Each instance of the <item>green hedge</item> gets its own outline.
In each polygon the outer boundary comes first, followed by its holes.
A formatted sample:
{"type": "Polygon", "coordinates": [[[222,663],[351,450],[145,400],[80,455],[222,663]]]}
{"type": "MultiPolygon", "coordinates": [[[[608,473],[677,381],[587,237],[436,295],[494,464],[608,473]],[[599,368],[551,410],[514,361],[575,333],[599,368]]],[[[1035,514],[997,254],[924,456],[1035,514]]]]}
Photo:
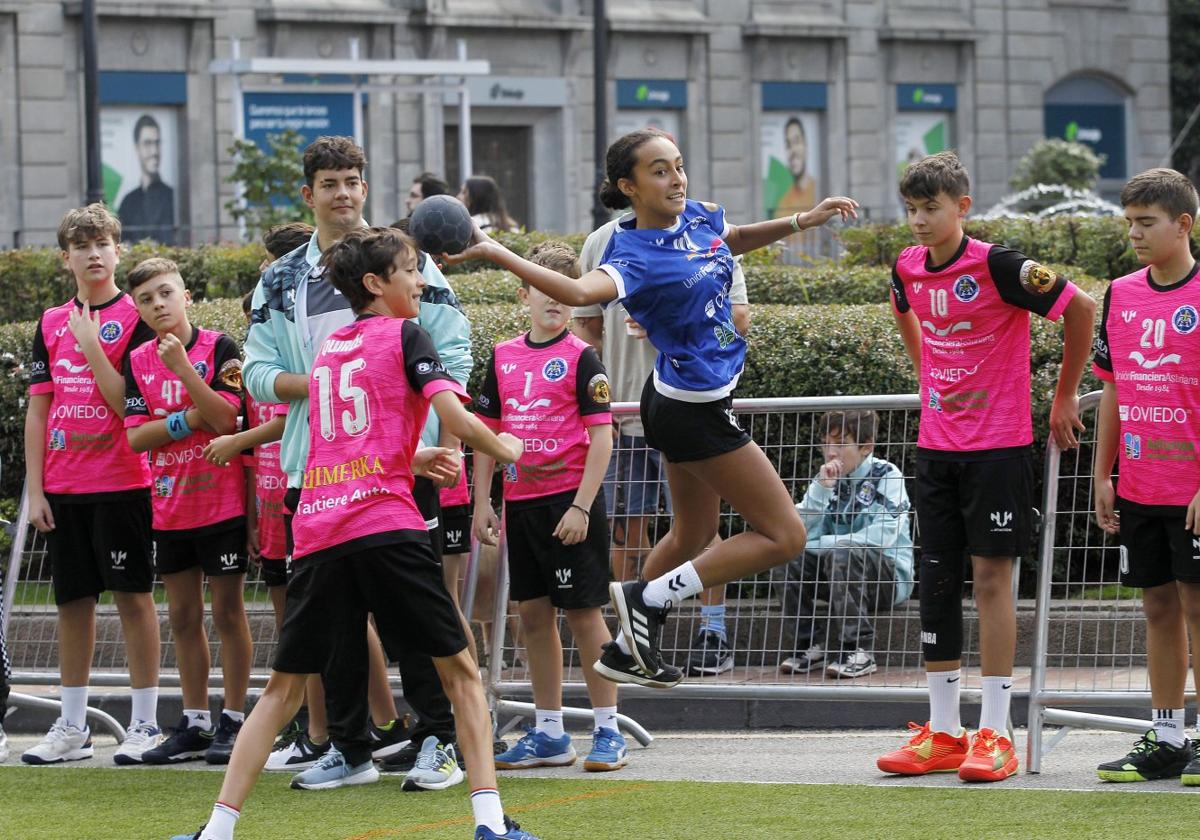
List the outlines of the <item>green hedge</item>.
{"type": "MultiPolygon", "coordinates": [[[[984,241],[1006,245],[1042,262],[1075,266],[1079,271],[1102,280],[1110,280],[1137,270],[1139,264],[1128,242],[1126,225],[1122,217],[1068,217],[1040,220],[1020,219],[968,220],[964,227],[967,234],[984,241]]],[[[845,248],[843,261],[852,265],[891,266],[902,249],[914,243],[905,223],[887,225],[868,225],[843,229],[839,234],[845,248]]],[[[1193,250],[1200,254],[1200,233],[1193,230],[1193,250]]]]}

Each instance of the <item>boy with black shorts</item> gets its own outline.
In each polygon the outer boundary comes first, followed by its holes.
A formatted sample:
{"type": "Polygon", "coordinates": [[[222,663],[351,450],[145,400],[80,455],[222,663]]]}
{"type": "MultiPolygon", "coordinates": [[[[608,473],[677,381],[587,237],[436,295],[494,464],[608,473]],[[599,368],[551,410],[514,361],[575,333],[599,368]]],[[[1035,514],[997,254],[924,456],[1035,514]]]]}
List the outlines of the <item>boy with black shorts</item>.
{"type": "MultiPolygon", "coordinates": [[[[492,765],[490,717],[476,665],[467,651],[459,615],[448,594],[412,491],[414,473],[441,480],[454,476],[462,464],[455,449],[416,447],[431,403],[453,435],[508,464],[521,456],[521,443],[510,435],[496,436],[462,407],[467,394],[444,368],[427,333],[414,322],[424,281],[416,269],[416,246],[400,231],[375,228],[349,232],[321,257],[329,279],[352,305],[358,319],[323,340],[312,363],[309,450],[302,490],[293,523],[294,571],[288,586],[286,617],[269,683],[246,723],[208,824],[197,833],[177,836],[174,840],[232,840],[240,811],[266,760],[276,731],[299,707],[307,673],[322,672],[330,696],[342,693],[342,683],[359,692],[368,675],[367,616],[372,612],[386,651],[409,645],[430,655],[455,709],[460,741],[470,776],[476,840],[537,840],[503,814],[492,765]]],[[[330,717],[330,729],[357,784],[376,780],[365,705],[341,707],[354,717],[330,717]]]]}
{"type": "Polygon", "coordinates": [[[1147,628],[1146,648],[1154,723],[1126,757],[1098,765],[1099,778],[1114,782],[1132,782],[1180,776],[1184,785],[1200,785],[1200,737],[1185,739],[1185,689],[1188,672],[1188,635],[1190,631],[1195,661],[1200,663],[1200,433],[1200,384],[1194,364],[1200,353],[1200,271],[1189,246],[1198,206],[1197,191],[1186,176],[1163,167],[1140,173],[1126,184],[1120,196],[1132,246],[1144,268],[1113,281],[1106,292],[1092,370],[1105,383],[1099,408],[1093,481],[1097,522],[1105,532],[1119,536],[1121,583],[1141,589],[1147,628]],[[1119,480],[1115,489],[1111,474],[1119,453],[1119,480]]]}
{"type": "MultiPolygon", "coordinates": [[[[511,577],[510,596],[518,602],[536,709],[535,726],[511,748],[495,757],[498,769],[572,765],[577,758],[569,734],[564,732],[562,706],[562,651],[557,612],[562,609],[577,645],[594,712],[593,746],[583,765],[590,771],[616,770],[628,763],[626,746],[617,724],[617,687],[592,668],[610,637],[601,609],[608,599],[608,527],[601,485],[613,449],[608,378],[594,348],[567,330],[572,310],[524,282],[517,295],[530,312],[530,331],[495,347],[475,411],[492,428],[514,433],[523,440],[525,455],[521,464],[505,469],[503,479],[505,533],[511,577]]],[[[476,452],[474,536],[492,545],[498,525],[490,503],[493,468],[492,458],[476,452]]],[[[530,262],[578,279],[579,267],[575,252],[565,243],[549,241],[536,246],[529,255],[530,262]]]]}
{"type": "Polygon", "coordinates": [[[919,244],[902,251],[893,269],[892,300],[900,332],[920,383],[921,413],[916,465],[916,490],[922,552],[919,575],[921,635],[930,695],[931,720],[903,748],[879,758],[876,765],[885,772],[912,775],[956,770],[963,781],[999,781],[1015,773],[1018,765],[1008,725],[1017,624],[1011,579],[1014,558],[1029,554],[1033,492],[1029,312],[1064,322],[1063,362],[1050,418],[1051,431],[1061,448],[1075,447],[1079,423],[1077,390],[1091,341],[1095,303],[1065,279],[1014,250],[966,238],[961,225],[971,205],[968,174],[953,152],[941,152],[909,166],[900,184],[909,226],[919,244]],[[979,731],[970,740],[959,719],[963,613],[964,553],[971,556],[973,588],[979,614],[983,702],[979,731]]]}
{"type": "Polygon", "coordinates": [[[225,334],[193,326],[186,315],[191,300],[175,262],[156,257],[139,263],[128,275],[127,283],[143,321],[154,328],[158,337],[131,352],[126,371],[125,428],[134,452],[148,452],[153,476],[153,523],[156,546],[155,563],[165,587],[183,697],[183,716],[175,732],[142,756],[146,764],[166,764],[200,758],[214,764],[226,764],[242,722],[250,669],[251,641],[243,598],[244,577],[247,570],[244,479],[240,463],[218,467],[204,460],[203,449],[215,436],[235,431],[242,397],[241,358],[235,341],[225,334]],[[212,616],[221,641],[224,706],[215,727],[209,709],[208,678],[211,665],[209,645],[204,623],[206,576],[212,599],[212,616]]]}
{"type": "Polygon", "coordinates": [[[151,593],[153,582],[149,465],[130,449],[123,433],[124,381],[121,371],[132,350],[155,335],[140,319],[132,299],[117,288],[113,274],[120,255],[121,224],[101,203],[67,211],[59,225],[58,240],[64,265],[76,277],[77,297],[42,314],[33,340],[30,393],[25,428],[26,487],[29,521],[46,536],[57,611],[62,713],[43,740],[22,755],[23,763],[44,764],[91,758],[93,751],[86,715],[89,676],[94,652],[95,604],[101,592],[113,591],[125,638],[132,698],[131,722],[114,762],[134,765],[162,736],[156,720],[160,650],[159,626],[151,593]]]}

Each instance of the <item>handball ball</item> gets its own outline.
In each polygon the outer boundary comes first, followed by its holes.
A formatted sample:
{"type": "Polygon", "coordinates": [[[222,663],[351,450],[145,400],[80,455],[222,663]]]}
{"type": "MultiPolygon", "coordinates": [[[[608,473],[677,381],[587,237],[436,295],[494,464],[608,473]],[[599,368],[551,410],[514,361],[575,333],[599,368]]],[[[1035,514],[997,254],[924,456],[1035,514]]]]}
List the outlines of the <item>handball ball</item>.
{"type": "Polygon", "coordinates": [[[472,219],[465,205],[456,198],[448,195],[436,195],[422,201],[411,214],[408,231],[422,251],[432,254],[459,254],[470,244],[473,231],[472,219]]]}

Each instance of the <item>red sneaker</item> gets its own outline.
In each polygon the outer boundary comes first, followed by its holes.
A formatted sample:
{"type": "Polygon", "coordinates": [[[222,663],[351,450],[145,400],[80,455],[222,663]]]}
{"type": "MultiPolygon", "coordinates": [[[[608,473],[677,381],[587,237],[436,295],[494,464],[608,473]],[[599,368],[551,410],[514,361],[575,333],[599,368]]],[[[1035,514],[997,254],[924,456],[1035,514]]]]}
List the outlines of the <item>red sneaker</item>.
{"type": "Polygon", "coordinates": [[[878,758],[877,766],[882,772],[905,775],[922,775],[933,772],[953,772],[958,770],[967,757],[969,745],[965,729],[958,736],[932,731],[928,722],[922,727],[911,721],[908,725],[913,734],[906,746],[878,758]]]}
{"type": "Polygon", "coordinates": [[[1001,781],[1016,773],[1018,768],[1018,762],[1011,739],[990,729],[983,728],[975,735],[972,741],[969,755],[959,769],[959,778],[964,781],[983,782],[1001,781]]]}

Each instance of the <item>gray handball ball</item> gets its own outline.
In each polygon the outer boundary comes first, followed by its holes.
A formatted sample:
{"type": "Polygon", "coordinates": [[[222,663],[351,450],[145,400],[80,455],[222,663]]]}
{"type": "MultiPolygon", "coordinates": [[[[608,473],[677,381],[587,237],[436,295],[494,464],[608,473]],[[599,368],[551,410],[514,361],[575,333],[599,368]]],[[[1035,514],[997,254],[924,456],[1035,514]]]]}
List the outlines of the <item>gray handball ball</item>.
{"type": "Polygon", "coordinates": [[[416,207],[410,219],[408,231],[422,250],[430,254],[459,254],[469,245],[473,230],[473,225],[469,211],[457,198],[447,195],[436,195],[424,200],[416,207]]]}

